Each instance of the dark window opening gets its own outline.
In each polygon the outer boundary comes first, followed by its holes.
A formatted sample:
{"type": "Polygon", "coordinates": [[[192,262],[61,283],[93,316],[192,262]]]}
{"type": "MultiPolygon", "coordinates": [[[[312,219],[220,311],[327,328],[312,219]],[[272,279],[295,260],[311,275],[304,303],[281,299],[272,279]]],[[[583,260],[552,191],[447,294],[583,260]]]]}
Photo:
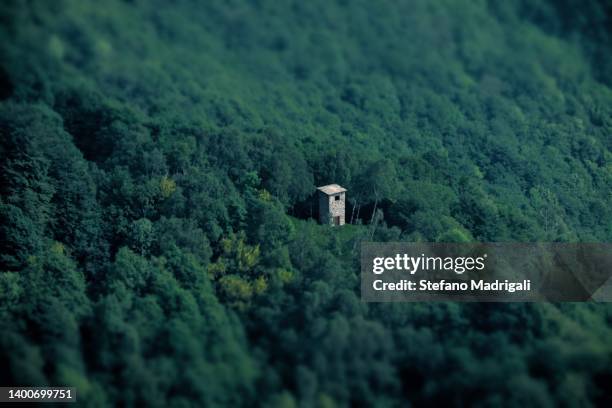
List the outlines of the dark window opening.
{"type": "Polygon", "coordinates": [[[335,197],[334,195],[334,200],[337,201],[341,200],[340,199],[340,195],[336,195],[335,197]]]}

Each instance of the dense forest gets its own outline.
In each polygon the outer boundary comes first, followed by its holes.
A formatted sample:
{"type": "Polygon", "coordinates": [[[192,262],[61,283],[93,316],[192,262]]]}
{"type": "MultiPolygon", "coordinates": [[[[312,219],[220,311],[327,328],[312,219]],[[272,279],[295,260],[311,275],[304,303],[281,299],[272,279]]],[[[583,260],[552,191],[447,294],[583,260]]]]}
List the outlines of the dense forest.
{"type": "Polygon", "coordinates": [[[517,241],[609,242],[612,237],[612,3],[605,1],[549,0],[485,1],[374,1],[322,0],[281,2],[272,0],[159,1],[7,0],[0,4],[0,385],[75,386],[82,406],[264,406],[268,407],[423,406],[612,406],[612,307],[606,304],[363,303],[359,294],[359,242],[364,241],[517,241]],[[352,224],[337,229],[317,224],[311,200],[316,186],[332,182],[346,187],[352,224]]]}

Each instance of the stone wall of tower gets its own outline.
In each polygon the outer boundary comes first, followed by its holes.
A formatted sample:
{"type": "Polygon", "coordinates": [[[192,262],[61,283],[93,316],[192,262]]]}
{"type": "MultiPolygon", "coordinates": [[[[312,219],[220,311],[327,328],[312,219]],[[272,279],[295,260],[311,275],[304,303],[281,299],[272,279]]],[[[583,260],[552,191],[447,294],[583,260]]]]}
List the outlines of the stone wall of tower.
{"type": "Polygon", "coordinates": [[[318,195],[318,200],[319,216],[318,214],[319,223],[325,225],[334,225],[334,217],[339,217],[339,225],[345,225],[345,219],[346,195],[344,192],[329,195],[319,190],[318,195]],[[338,201],[335,197],[339,197],[338,201]]]}
{"type": "Polygon", "coordinates": [[[345,191],[341,193],[329,196],[329,211],[330,223],[333,224],[333,217],[338,216],[340,217],[339,225],[345,225],[345,214],[346,200],[346,196],[345,191]],[[339,195],[341,199],[337,200],[334,197],[339,195]]]}
{"type": "Polygon", "coordinates": [[[318,199],[319,219],[319,223],[325,225],[330,223],[329,204],[329,196],[319,190],[318,195],[318,199]]]}

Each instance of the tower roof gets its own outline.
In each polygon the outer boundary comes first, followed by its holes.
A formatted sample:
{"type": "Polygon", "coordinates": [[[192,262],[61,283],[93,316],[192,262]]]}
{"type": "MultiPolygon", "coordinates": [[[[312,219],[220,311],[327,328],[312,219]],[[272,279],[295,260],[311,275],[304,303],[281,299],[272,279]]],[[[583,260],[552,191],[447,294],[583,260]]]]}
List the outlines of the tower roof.
{"type": "Polygon", "coordinates": [[[321,186],[316,189],[328,195],[338,194],[339,193],[346,192],[347,190],[339,185],[337,184],[328,184],[330,185],[321,186]]]}

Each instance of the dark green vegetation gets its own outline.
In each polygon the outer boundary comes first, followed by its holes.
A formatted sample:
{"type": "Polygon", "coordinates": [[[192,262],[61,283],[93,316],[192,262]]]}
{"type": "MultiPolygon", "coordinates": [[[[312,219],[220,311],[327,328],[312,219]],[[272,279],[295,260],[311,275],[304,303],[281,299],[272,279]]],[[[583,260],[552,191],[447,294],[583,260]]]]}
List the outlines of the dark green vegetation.
{"type": "Polygon", "coordinates": [[[0,7],[0,189],[0,385],[75,385],[83,405],[172,406],[403,406],[407,405],[554,406],[610,405],[612,377],[612,307],[592,304],[366,304],[359,302],[357,252],[359,240],[496,241],[609,241],[612,237],[612,55],[610,5],[579,1],[303,1],[127,2],[3,1],[0,7]],[[307,199],[317,185],[331,182],[346,186],[360,224],[332,230],[309,221],[310,209],[307,199]]]}

